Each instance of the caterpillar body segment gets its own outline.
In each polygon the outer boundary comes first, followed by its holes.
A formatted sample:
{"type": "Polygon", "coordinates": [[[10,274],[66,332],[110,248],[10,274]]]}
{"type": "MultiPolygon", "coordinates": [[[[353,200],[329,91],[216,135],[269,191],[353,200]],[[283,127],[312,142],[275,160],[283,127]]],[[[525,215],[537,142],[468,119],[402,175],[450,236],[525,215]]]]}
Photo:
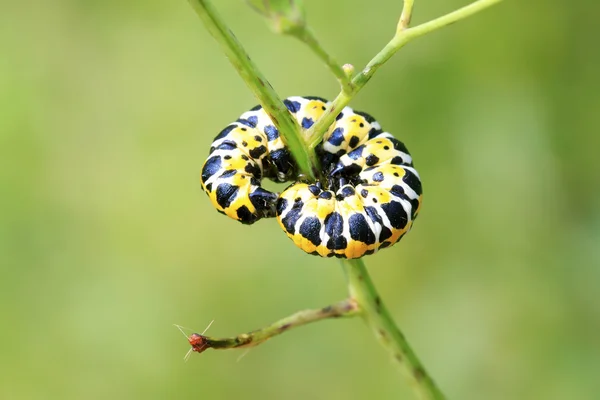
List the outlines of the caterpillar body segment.
{"type": "Polygon", "coordinates": [[[292,185],[281,194],[277,206],[277,216],[282,228],[295,244],[306,252],[324,257],[358,258],[394,244],[409,230],[420,209],[422,198],[422,190],[419,176],[412,163],[412,158],[404,144],[382,129],[375,119],[366,113],[355,112],[346,106],[326,134],[320,147],[322,166],[327,173],[327,184],[325,189],[319,184],[314,185],[298,184],[292,185]]]}
{"type": "Polygon", "coordinates": [[[328,101],[319,97],[311,96],[307,96],[303,97],[299,96],[293,96],[284,100],[284,103],[288,109],[294,116],[303,130],[307,130],[321,117],[329,103],[328,101]]]}
{"type": "MultiPolygon", "coordinates": [[[[201,184],[217,211],[246,224],[251,224],[262,218],[275,216],[276,194],[261,188],[261,179],[266,178],[281,182],[295,179],[295,167],[290,152],[286,147],[277,129],[261,106],[257,106],[240,116],[236,122],[232,123],[219,133],[212,143],[209,156],[202,169],[201,184]]],[[[323,113],[327,104],[326,100],[316,97],[307,97],[293,96],[283,102],[304,130],[308,129],[323,113]]]]}
{"type": "Polygon", "coordinates": [[[268,155],[265,160],[267,164],[266,166],[268,170],[264,177],[267,177],[276,181],[284,182],[292,178],[294,173],[294,167],[290,152],[286,147],[278,131],[262,107],[258,106],[253,109],[241,115],[237,122],[245,125],[250,128],[252,128],[265,136],[268,150],[268,155]]]}
{"type": "Polygon", "coordinates": [[[380,124],[372,117],[365,113],[353,111],[350,107],[345,107],[338,115],[334,123],[326,133],[318,150],[322,152],[321,156],[322,166],[326,172],[333,162],[343,155],[366,143],[370,138],[382,133],[380,124]]]}
{"type": "Polygon", "coordinates": [[[380,138],[371,140],[360,147],[362,151],[361,156],[354,159],[345,153],[329,175],[330,186],[337,191],[322,191],[319,185],[294,184],[281,194],[277,206],[277,214],[282,228],[298,247],[309,253],[327,257],[356,258],[371,254],[382,248],[388,247],[400,240],[403,235],[409,231],[419,211],[422,198],[422,191],[418,173],[412,166],[412,160],[403,145],[401,150],[396,150],[390,140],[380,138]],[[399,163],[402,158],[410,163],[399,163]],[[367,161],[376,159],[376,163],[367,161]]]}
{"type": "Polygon", "coordinates": [[[381,132],[381,126],[372,117],[365,113],[358,114],[346,106],[338,116],[332,128],[324,137],[323,144],[323,151],[340,156],[364,143],[368,140],[370,135],[373,136],[381,132]]]}
{"type": "Polygon", "coordinates": [[[218,211],[245,224],[251,224],[264,217],[274,217],[277,195],[260,187],[262,178],[267,177],[275,180],[284,181],[293,174],[294,169],[291,157],[278,132],[262,108],[256,108],[243,114],[237,121],[229,125],[216,137],[211,146],[209,156],[202,169],[201,182],[212,203],[218,211]]]}

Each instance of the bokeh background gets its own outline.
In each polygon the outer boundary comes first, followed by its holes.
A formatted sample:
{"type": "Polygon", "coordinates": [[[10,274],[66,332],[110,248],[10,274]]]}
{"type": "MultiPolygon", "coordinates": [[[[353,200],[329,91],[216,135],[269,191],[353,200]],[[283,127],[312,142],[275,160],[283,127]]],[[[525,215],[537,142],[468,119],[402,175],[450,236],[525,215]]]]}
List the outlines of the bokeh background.
{"type": "MultiPolygon", "coordinates": [[[[200,332],[214,318],[211,335],[228,336],[254,329],[303,308],[324,306],[346,296],[344,278],[337,262],[309,256],[294,247],[272,220],[245,227],[216,213],[199,186],[199,171],[215,133],[256,103],[186,1],[143,0],[4,2],[0,16],[0,312],[0,399],[234,399],[378,399],[413,398],[408,386],[360,319],[327,321],[294,330],[255,349],[238,362],[241,351],[208,351],[183,362],[188,342],[171,324],[178,323],[200,332]]],[[[599,82],[600,58],[595,27],[600,7],[595,2],[532,1],[508,2],[409,44],[383,67],[350,105],[374,114],[384,127],[408,144],[425,185],[424,206],[412,232],[398,245],[365,260],[390,310],[439,385],[454,399],[600,399],[600,253],[599,82]]],[[[290,38],[277,36],[240,0],[221,0],[215,4],[281,96],[313,94],[332,99],[337,93],[336,82],[304,46],[290,38]]],[[[401,1],[307,0],[308,19],[324,45],[342,62],[362,67],[391,38],[401,7],[401,1]]],[[[424,22],[468,3],[462,0],[417,0],[413,23],[424,22]]]]}

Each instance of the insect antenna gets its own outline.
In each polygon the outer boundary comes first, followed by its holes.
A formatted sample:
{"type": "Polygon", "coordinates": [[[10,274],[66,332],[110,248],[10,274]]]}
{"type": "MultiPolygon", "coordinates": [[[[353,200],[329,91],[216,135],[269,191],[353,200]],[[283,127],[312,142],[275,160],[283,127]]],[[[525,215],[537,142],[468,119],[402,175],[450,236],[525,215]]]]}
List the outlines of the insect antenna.
{"type": "Polygon", "coordinates": [[[250,352],[251,348],[246,349],[236,360],[236,363],[240,362],[240,360],[244,357],[250,352]]]}
{"type": "Polygon", "coordinates": [[[188,338],[188,336],[184,331],[183,329],[187,329],[191,331],[193,329],[187,328],[176,324],[172,324],[184,335],[184,337],[188,338]]]}
{"type": "Polygon", "coordinates": [[[214,321],[214,318],[208,325],[202,333],[201,335],[204,335],[209,328],[210,328],[214,321]]]}
{"type": "Polygon", "coordinates": [[[184,362],[188,363],[186,362],[188,361],[190,356],[194,350],[194,349],[195,348],[191,347],[184,356],[184,362]]]}

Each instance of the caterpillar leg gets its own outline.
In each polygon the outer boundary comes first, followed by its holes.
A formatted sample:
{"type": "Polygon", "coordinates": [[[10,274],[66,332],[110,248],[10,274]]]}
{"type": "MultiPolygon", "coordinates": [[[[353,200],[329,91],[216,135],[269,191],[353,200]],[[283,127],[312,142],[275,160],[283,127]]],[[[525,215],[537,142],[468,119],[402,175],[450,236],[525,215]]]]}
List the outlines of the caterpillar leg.
{"type": "Polygon", "coordinates": [[[256,209],[261,218],[268,217],[274,217],[276,214],[276,204],[278,197],[278,193],[273,193],[264,189],[260,187],[256,187],[249,195],[250,200],[256,209]]]}

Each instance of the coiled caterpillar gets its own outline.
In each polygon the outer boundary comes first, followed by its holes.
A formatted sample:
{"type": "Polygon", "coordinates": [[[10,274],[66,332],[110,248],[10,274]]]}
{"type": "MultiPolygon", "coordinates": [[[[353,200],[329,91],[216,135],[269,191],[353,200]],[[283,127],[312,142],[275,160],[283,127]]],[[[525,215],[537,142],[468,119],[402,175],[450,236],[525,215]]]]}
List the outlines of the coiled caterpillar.
{"type": "MultiPolygon", "coordinates": [[[[420,178],[412,163],[412,159],[404,144],[382,130],[380,125],[370,115],[345,107],[325,135],[318,149],[321,161],[323,181],[313,184],[295,182],[278,195],[262,188],[260,179],[267,178],[282,182],[296,179],[294,163],[277,130],[263,109],[258,105],[224,129],[215,139],[202,170],[202,186],[218,211],[249,225],[264,217],[276,217],[281,227],[297,246],[308,253],[325,257],[358,258],[394,244],[409,230],[420,209],[422,194],[420,178]]],[[[327,102],[317,97],[291,97],[283,101],[304,130],[310,128],[326,109],[327,102]]]]}

